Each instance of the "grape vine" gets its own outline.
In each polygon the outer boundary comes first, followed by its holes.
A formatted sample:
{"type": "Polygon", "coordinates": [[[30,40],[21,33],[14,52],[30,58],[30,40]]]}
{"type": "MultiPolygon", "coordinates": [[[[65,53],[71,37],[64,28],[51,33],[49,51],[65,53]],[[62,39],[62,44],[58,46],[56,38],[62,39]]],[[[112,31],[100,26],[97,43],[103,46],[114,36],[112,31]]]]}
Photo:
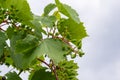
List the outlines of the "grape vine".
{"type": "Polygon", "coordinates": [[[0,80],[21,80],[23,79],[19,76],[22,72],[27,71],[30,73],[28,80],[78,80],[77,77],[78,73],[77,72],[78,67],[77,63],[74,62],[74,60],[68,60],[67,56],[69,56],[73,59],[77,57],[81,57],[85,54],[82,51],[82,39],[86,37],[87,35],[85,28],[82,22],[80,22],[79,17],[76,11],[69,6],[60,2],[59,0],[55,0],[55,3],[51,3],[46,6],[45,7],[42,15],[36,15],[32,13],[29,5],[27,1],[28,0],[0,0],[0,65],[12,66],[13,68],[18,70],[20,72],[19,73],[15,71],[11,71],[4,75],[5,76],[0,76],[0,80]]]}

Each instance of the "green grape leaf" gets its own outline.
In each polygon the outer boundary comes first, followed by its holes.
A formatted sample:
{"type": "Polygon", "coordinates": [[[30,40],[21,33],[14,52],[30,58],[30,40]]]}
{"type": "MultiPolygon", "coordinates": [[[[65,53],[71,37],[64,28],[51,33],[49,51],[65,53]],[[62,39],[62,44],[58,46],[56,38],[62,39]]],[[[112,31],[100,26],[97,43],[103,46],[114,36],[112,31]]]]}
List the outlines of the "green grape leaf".
{"type": "Polygon", "coordinates": [[[54,16],[47,16],[43,17],[40,17],[40,20],[43,27],[50,27],[50,28],[54,26],[56,19],[56,17],[54,16]]]}
{"type": "Polygon", "coordinates": [[[37,45],[38,47],[39,42],[37,38],[35,36],[28,34],[24,39],[20,40],[17,41],[15,47],[15,52],[16,54],[21,53],[28,53],[29,54],[37,45]]]}
{"type": "Polygon", "coordinates": [[[10,40],[13,35],[14,33],[14,28],[10,26],[9,26],[6,31],[8,37],[10,40]]]}
{"type": "Polygon", "coordinates": [[[76,11],[69,6],[65,4],[62,4],[59,0],[55,0],[57,6],[59,11],[66,16],[70,18],[77,23],[81,23],[80,22],[78,15],[79,16],[76,11]]]}
{"type": "Polygon", "coordinates": [[[33,59],[34,61],[37,56],[36,54],[33,54],[33,50],[31,53],[27,55],[25,54],[12,54],[12,58],[14,62],[15,67],[18,69],[23,69],[24,70],[28,68],[32,67],[33,64],[32,63],[33,59]]]}
{"type": "Polygon", "coordinates": [[[9,67],[11,65],[13,65],[13,61],[11,57],[6,57],[5,61],[5,65],[9,67]]]}
{"type": "Polygon", "coordinates": [[[6,47],[4,49],[4,56],[1,58],[4,60],[4,64],[9,67],[11,65],[13,65],[13,61],[10,55],[10,47],[8,46],[9,44],[10,43],[6,44],[6,47]]]}
{"type": "Polygon", "coordinates": [[[80,68],[76,65],[78,64],[73,62],[75,61],[72,60],[70,61],[63,61],[59,63],[57,69],[56,69],[58,76],[59,80],[78,80],[77,78],[78,72],[77,74],[77,69],[80,68]]]}
{"type": "Polygon", "coordinates": [[[36,54],[32,54],[34,50],[33,51],[31,50],[32,51],[28,53],[30,54],[15,54],[16,45],[17,41],[21,40],[25,38],[24,32],[20,31],[19,31],[15,33],[10,40],[10,47],[11,45],[10,50],[11,50],[10,53],[13,60],[13,62],[16,68],[20,69],[24,69],[23,70],[29,67],[30,67],[31,63],[36,57],[37,55],[36,54]]]}
{"type": "Polygon", "coordinates": [[[28,22],[28,20],[32,20],[32,16],[29,5],[26,0],[3,0],[5,1],[1,0],[0,0],[2,7],[8,9],[12,9],[13,7],[13,9],[18,11],[14,13],[16,14],[15,15],[20,19],[21,19],[21,21],[25,23],[26,22],[28,22]],[[18,3],[19,3],[19,4],[18,5],[18,3]]]}
{"type": "Polygon", "coordinates": [[[39,57],[40,56],[44,54],[47,54],[49,57],[50,58],[57,64],[59,62],[65,59],[64,53],[65,55],[67,52],[67,45],[60,40],[58,39],[46,39],[44,40],[43,40],[38,48],[35,48],[37,49],[33,52],[36,53],[37,53],[39,57]]]}
{"type": "Polygon", "coordinates": [[[53,72],[48,72],[47,73],[46,68],[41,68],[31,73],[29,77],[29,80],[55,80],[55,78],[53,74],[51,73],[53,72]]]}
{"type": "MultiPolygon", "coordinates": [[[[29,5],[26,0],[17,0],[17,1],[15,0],[15,3],[14,4],[17,4],[15,5],[16,8],[18,6],[18,9],[19,11],[17,13],[17,16],[24,22],[24,21],[27,21],[32,19],[34,19],[32,18],[32,13],[31,13],[29,5]],[[21,2],[18,4],[18,1],[21,2]]],[[[13,3],[12,4],[13,4],[13,3]]]]}
{"type": "Polygon", "coordinates": [[[52,14],[58,19],[56,20],[60,20],[61,19],[61,15],[60,15],[59,11],[56,11],[52,14]]]}
{"type": "Polygon", "coordinates": [[[5,43],[6,39],[6,36],[4,32],[0,31],[0,58],[3,54],[4,48],[6,44],[6,41],[5,43]]]}
{"type": "Polygon", "coordinates": [[[32,25],[35,30],[34,31],[35,35],[40,39],[42,38],[42,33],[46,34],[44,30],[43,30],[41,25],[39,21],[39,16],[34,15],[34,17],[32,21],[31,20],[32,25]]]}
{"type": "Polygon", "coordinates": [[[22,80],[16,72],[10,72],[6,74],[7,79],[5,80],[22,80]]]}
{"type": "MultiPolygon", "coordinates": [[[[16,67],[22,69],[20,68],[25,68],[22,66],[24,66],[22,57],[23,57],[22,53],[21,55],[19,54],[15,54],[15,45],[18,39],[19,40],[20,40],[24,38],[24,32],[20,31],[18,32],[14,33],[10,40],[10,53],[11,57],[13,60],[13,62],[16,67]]],[[[26,63],[25,67],[28,66],[26,63]]]]}
{"type": "Polygon", "coordinates": [[[20,40],[25,38],[26,35],[25,35],[24,31],[18,31],[16,30],[12,35],[11,39],[10,40],[10,48],[13,53],[14,53],[16,41],[20,40]]]}
{"type": "Polygon", "coordinates": [[[77,41],[78,42],[82,39],[87,36],[87,34],[84,26],[83,23],[79,23],[79,24],[74,21],[70,19],[62,19],[58,24],[58,29],[61,34],[62,35],[67,37],[68,39],[77,41]]]}
{"type": "Polygon", "coordinates": [[[44,16],[46,16],[57,6],[55,4],[51,4],[51,3],[47,5],[44,9],[44,16]]]}
{"type": "Polygon", "coordinates": [[[14,62],[15,67],[18,69],[27,70],[25,69],[33,67],[33,65],[37,64],[32,62],[36,59],[37,55],[38,54],[33,54],[34,49],[33,52],[32,50],[30,54],[12,54],[12,58],[14,62]]]}

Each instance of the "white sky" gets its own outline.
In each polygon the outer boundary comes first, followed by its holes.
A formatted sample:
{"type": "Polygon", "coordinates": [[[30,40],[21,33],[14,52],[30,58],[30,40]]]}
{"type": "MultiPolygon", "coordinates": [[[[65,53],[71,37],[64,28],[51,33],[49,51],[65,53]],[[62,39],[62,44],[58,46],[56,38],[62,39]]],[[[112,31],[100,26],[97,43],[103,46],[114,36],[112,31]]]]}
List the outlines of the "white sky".
{"type": "MultiPolygon", "coordinates": [[[[120,9],[120,0],[59,0],[62,2],[71,6],[78,12],[81,20],[84,24],[89,35],[89,37],[84,39],[83,44],[83,49],[86,54],[81,58],[77,58],[76,61],[79,64],[80,68],[78,71],[79,73],[79,80],[120,80],[120,35],[119,37],[120,31],[120,9]]],[[[38,14],[36,15],[42,14],[44,6],[51,2],[54,2],[54,0],[28,0],[31,7],[33,13],[38,14]]],[[[26,79],[25,79],[23,80],[28,80],[26,79]]]]}

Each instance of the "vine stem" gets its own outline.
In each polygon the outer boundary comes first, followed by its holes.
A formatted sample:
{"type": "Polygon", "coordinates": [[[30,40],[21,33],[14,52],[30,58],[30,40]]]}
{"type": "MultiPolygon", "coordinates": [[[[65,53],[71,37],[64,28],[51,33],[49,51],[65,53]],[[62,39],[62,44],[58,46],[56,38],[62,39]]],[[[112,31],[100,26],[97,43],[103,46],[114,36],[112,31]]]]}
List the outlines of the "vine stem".
{"type": "Polygon", "coordinates": [[[6,23],[1,25],[0,24],[0,28],[6,25],[6,23]]]}
{"type": "Polygon", "coordinates": [[[52,66],[49,65],[49,64],[42,60],[38,58],[36,59],[48,66],[51,70],[51,72],[52,70],[55,76],[56,80],[58,80],[58,77],[56,71],[56,67],[51,59],[52,63],[52,66]]]}
{"type": "Polygon", "coordinates": [[[69,40],[68,40],[63,37],[53,36],[53,38],[59,39],[63,41],[65,43],[71,48],[73,52],[75,52],[76,55],[79,51],[80,50],[74,50],[78,47],[71,47],[74,45],[71,45],[69,40]]]}
{"type": "Polygon", "coordinates": [[[5,31],[5,30],[1,28],[6,25],[6,23],[1,25],[0,23],[0,30],[5,31]]]}
{"type": "Polygon", "coordinates": [[[20,70],[18,74],[19,76],[21,74],[23,70],[20,70]]]}
{"type": "Polygon", "coordinates": [[[53,67],[53,71],[55,75],[56,79],[57,80],[58,80],[58,76],[56,71],[56,67],[53,61],[54,60],[51,60],[53,67]]]}
{"type": "Polygon", "coordinates": [[[48,38],[50,36],[49,33],[48,27],[46,27],[47,35],[48,38]]]}
{"type": "Polygon", "coordinates": [[[1,27],[0,30],[4,31],[6,30],[3,30],[1,27]]]}
{"type": "Polygon", "coordinates": [[[51,68],[49,64],[42,60],[38,58],[36,59],[38,60],[46,65],[50,68],[51,68]]]}

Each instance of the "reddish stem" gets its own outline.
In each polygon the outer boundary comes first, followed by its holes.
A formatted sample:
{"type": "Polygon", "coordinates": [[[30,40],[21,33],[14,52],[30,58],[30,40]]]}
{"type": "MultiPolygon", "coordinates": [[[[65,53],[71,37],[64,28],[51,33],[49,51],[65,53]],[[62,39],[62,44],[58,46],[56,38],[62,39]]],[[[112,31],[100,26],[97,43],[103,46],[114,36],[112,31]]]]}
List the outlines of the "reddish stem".
{"type": "Polygon", "coordinates": [[[46,65],[50,68],[50,65],[44,61],[38,58],[36,59],[38,60],[46,65]]]}
{"type": "Polygon", "coordinates": [[[53,62],[52,60],[52,67],[47,63],[44,61],[38,58],[37,59],[42,62],[46,65],[51,69],[52,72],[53,70],[56,80],[58,80],[58,77],[56,71],[56,67],[53,62]]]}
{"type": "Polygon", "coordinates": [[[56,79],[57,80],[58,80],[58,76],[56,71],[56,67],[53,61],[54,60],[51,60],[53,67],[53,71],[55,75],[56,79]]]}
{"type": "Polygon", "coordinates": [[[1,27],[0,30],[4,31],[6,30],[3,30],[1,27]]]}

